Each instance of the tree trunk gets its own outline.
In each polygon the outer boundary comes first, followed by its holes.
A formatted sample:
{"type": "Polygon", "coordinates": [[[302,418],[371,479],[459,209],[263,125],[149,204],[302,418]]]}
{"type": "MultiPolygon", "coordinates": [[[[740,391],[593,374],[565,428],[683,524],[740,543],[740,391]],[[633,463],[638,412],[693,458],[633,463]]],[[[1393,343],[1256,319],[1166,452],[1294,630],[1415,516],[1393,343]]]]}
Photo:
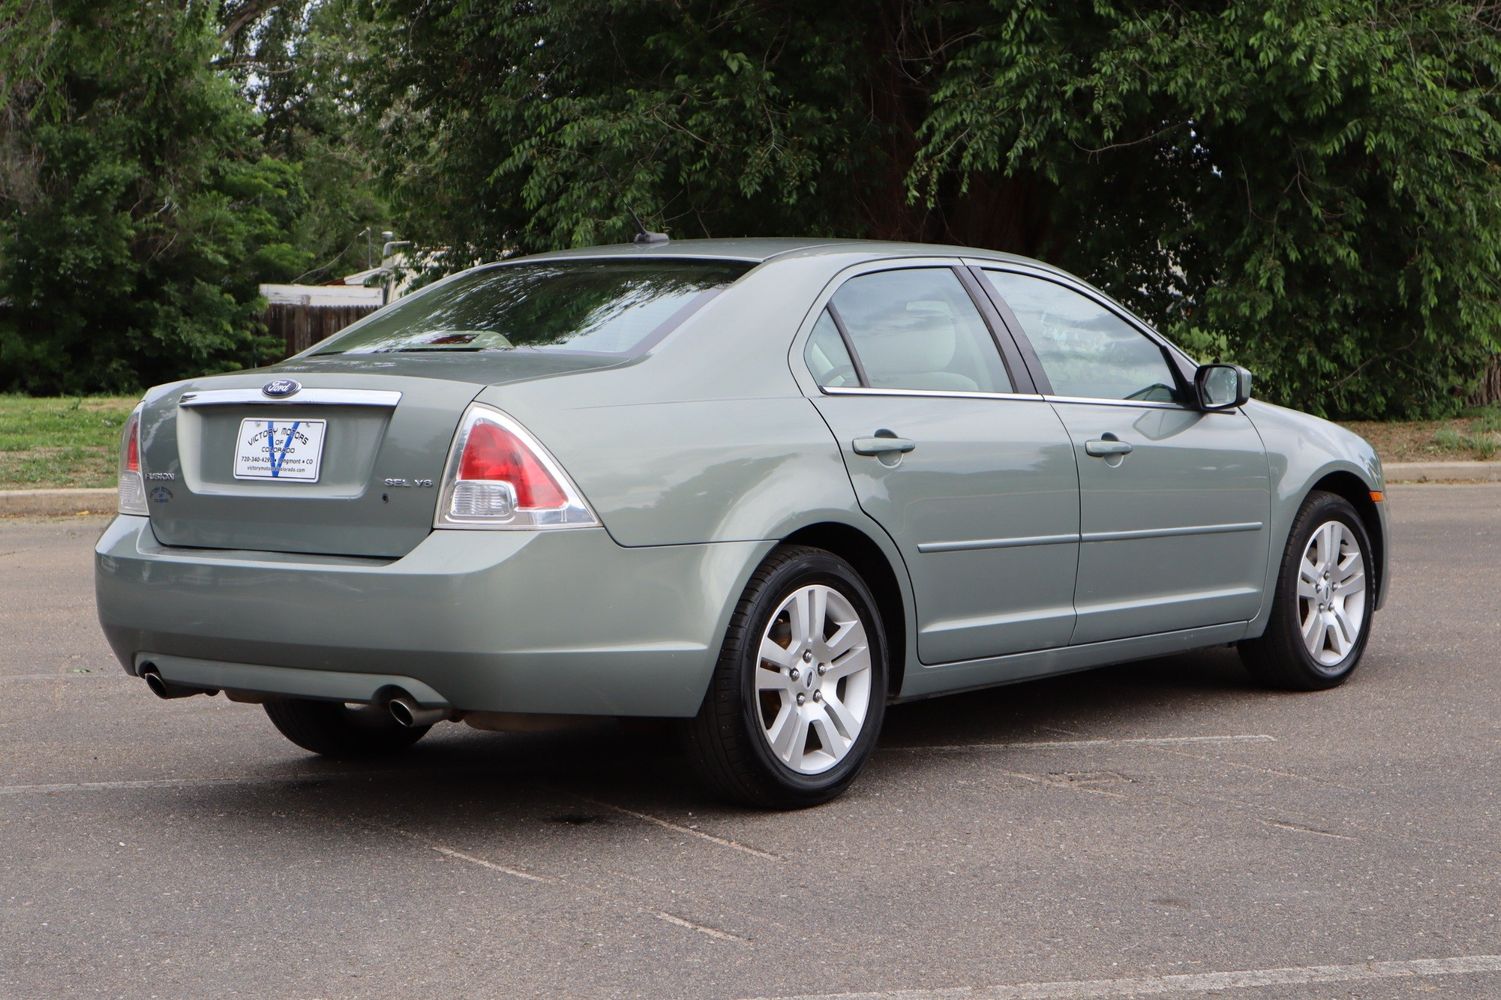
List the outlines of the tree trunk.
{"type": "Polygon", "coordinates": [[[1481,381],[1471,398],[1470,402],[1474,405],[1486,406],[1501,403],[1501,354],[1491,356],[1481,381]]]}

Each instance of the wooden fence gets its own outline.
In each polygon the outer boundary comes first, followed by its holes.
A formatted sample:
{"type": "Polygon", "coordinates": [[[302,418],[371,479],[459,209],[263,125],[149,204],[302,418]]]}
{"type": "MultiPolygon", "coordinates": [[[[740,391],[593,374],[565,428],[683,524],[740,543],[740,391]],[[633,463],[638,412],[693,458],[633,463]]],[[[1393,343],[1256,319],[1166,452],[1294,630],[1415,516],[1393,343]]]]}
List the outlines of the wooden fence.
{"type": "Polygon", "coordinates": [[[264,317],[270,334],[285,344],[285,357],[295,354],[330,336],[362,317],[374,311],[375,306],[292,304],[277,303],[267,307],[264,317]]]}
{"type": "Polygon", "coordinates": [[[269,333],[285,345],[285,357],[307,349],[375,310],[383,303],[382,289],[338,285],[326,286],[262,285],[260,291],[269,303],[263,317],[269,333]]]}

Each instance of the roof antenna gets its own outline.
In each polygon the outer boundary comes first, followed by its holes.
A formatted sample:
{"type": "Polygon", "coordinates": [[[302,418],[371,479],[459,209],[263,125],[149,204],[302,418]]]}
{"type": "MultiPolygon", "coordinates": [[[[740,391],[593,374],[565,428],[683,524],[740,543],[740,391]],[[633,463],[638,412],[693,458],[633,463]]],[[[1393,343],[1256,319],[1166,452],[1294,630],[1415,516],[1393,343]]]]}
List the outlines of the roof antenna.
{"type": "Polygon", "coordinates": [[[633,236],[631,242],[635,244],[653,244],[670,242],[667,233],[648,231],[641,220],[633,210],[628,209],[628,213],[635,226],[637,231],[633,236]]]}

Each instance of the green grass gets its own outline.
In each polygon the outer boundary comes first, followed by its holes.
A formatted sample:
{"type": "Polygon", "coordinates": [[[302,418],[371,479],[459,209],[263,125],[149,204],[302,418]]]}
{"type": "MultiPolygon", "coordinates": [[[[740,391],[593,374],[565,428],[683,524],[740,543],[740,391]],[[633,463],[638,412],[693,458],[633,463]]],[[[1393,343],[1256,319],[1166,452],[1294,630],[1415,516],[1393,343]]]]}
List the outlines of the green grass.
{"type": "Polygon", "coordinates": [[[13,395],[0,395],[0,490],[69,487],[112,487],[116,482],[120,431],[139,397],[37,398],[13,395]]]}
{"type": "Polygon", "coordinates": [[[1501,441],[1494,433],[1474,434],[1466,434],[1450,428],[1443,428],[1436,432],[1433,439],[1435,446],[1444,451],[1456,453],[1469,453],[1465,456],[1486,460],[1492,459],[1501,447],[1501,441]]]}

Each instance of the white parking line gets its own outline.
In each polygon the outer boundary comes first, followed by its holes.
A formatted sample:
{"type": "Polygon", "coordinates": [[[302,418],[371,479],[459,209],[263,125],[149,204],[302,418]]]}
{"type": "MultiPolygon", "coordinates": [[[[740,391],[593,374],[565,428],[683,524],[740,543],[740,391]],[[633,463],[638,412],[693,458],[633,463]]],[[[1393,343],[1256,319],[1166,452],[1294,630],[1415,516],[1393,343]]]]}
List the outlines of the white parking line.
{"type": "Polygon", "coordinates": [[[732,941],[742,943],[749,943],[746,939],[734,934],[688,920],[663,911],[653,911],[652,915],[658,919],[673,925],[700,933],[717,940],[732,941]]]}
{"type": "Polygon", "coordinates": [[[1358,982],[1391,979],[1414,979],[1501,972],[1501,954],[1443,958],[1221,972],[1120,979],[1041,982],[1006,985],[820,994],[756,998],[760,1000],[1089,1000],[1093,998],[1137,997],[1266,987],[1358,982]]]}
{"type": "Polygon", "coordinates": [[[721,837],[675,823],[649,814],[638,812],[610,803],[581,796],[573,795],[579,800],[598,807],[608,809],[681,834],[697,838],[765,860],[778,862],[783,860],[780,856],[745,845],[730,839],[721,837]]]}
{"type": "Polygon", "coordinates": [[[1125,738],[1110,738],[1064,741],[1020,741],[1014,742],[941,745],[896,746],[883,748],[883,752],[951,752],[955,753],[994,752],[1021,750],[1065,750],[1103,748],[1122,746],[1145,746],[1150,747],[1226,743],[1253,743],[1276,742],[1276,738],[1266,734],[1236,734],[1232,735],[1125,738]]]}
{"type": "Polygon", "coordinates": [[[86,791],[100,791],[238,786],[260,786],[342,781],[388,777],[413,773],[396,770],[274,776],[182,778],[168,778],[36,784],[0,785],[0,795],[42,794],[86,791]]]}

